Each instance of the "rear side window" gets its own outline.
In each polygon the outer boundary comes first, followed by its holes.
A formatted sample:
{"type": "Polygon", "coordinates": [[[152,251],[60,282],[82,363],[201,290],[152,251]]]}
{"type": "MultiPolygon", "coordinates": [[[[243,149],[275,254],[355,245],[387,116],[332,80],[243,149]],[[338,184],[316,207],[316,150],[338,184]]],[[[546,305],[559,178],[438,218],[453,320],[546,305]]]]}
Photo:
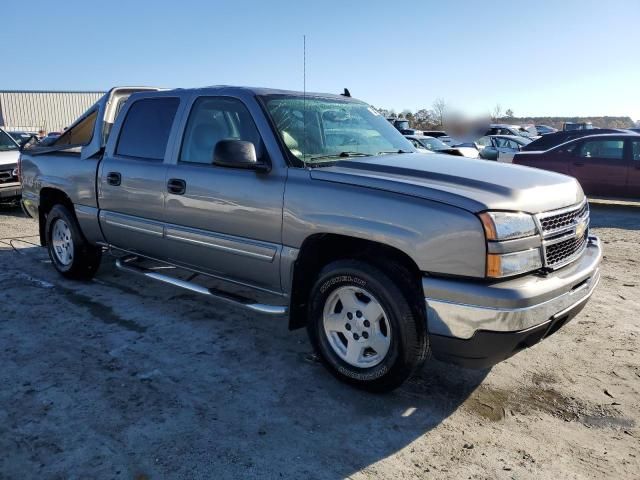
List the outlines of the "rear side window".
{"type": "Polygon", "coordinates": [[[640,141],[633,141],[632,144],[632,157],[634,161],[640,161],[640,141]]]}
{"type": "Polygon", "coordinates": [[[587,158],[597,158],[618,160],[623,159],[624,145],[623,140],[593,140],[591,141],[585,141],[582,146],[580,152],[580,157],[587,158]]]}
{"type": "Polygon", "coordinates": [[[139,100],[132,104],[126,115],[117,145],[116,154],[124,156],[153,160],[163,160],[164,158],[170,132],[179,103],[179,98],[170,98],[162,97],[139,100]]]}

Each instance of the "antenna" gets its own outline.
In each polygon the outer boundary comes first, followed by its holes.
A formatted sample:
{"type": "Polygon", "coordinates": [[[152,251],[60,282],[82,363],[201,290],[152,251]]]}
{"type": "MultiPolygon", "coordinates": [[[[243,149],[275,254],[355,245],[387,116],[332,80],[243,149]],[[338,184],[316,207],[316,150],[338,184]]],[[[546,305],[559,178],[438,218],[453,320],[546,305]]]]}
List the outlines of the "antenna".
{"type": "Polygon", "coordinates": [[[306,122],[307,118],[306,113],[306,33],[303,37],[303,136],[302,155],[303,163],[305,158],[306,138],[306,122]]]}

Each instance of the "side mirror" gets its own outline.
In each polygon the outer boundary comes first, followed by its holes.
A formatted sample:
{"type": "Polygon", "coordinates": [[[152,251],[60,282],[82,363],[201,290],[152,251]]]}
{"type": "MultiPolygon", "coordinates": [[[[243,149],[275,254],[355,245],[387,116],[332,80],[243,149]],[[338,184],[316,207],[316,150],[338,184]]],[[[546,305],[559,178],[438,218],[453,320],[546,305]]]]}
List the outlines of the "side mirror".
{"type": "Polygon", "coordinates": [[[250,169],[267,173],[270,169],[269,165],[258,161],[254,144],[252,142],[240,140],[227,139],[218,141],[215,147],[213,155],[213,164],[220,167],[235,168],[250,169]]]}

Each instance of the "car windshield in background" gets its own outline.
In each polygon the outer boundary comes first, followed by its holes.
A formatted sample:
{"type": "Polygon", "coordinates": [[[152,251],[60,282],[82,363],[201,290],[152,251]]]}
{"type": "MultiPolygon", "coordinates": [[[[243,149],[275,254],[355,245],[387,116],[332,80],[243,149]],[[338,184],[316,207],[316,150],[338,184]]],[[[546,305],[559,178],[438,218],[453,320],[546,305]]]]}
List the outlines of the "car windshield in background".
{"type": "Polygon", "coordinates": [[[437,151],[451,148],[450,146],[439,140],[434,138],[421,138],[417,140],[426,148],[430,150],[437,151]]]}
{"type": "Polygon", "coordinates": [[[402,152],[415,152],[414,147],[381,115],[374,109],[364,103],[327,98],[275,95],[264,97],[267,110],[283,142],[292,154],[306,165],[329,162],[351,157],[360,157],[402,152]]]}
{"type": "Polygon", "coordinates": [[[9,135],[3,131],[0,131],[0,151],[4,151],[17,150],[19,149],[18,144],[12,139],[10,135],[9,135]]]}

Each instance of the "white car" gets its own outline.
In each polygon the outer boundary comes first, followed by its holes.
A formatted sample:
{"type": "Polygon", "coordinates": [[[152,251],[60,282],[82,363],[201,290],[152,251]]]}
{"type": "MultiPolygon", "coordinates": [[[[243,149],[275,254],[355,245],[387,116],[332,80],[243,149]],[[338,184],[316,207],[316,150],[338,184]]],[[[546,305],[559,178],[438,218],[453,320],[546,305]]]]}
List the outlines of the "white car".
{"type": "Polygon", "coordinates": [[[20,153],[19,146],[11,136],[0,128],[0,201],[3,202],[17,200],[21,195],[21,189],[17,173],[17,166],[20,153]]]}
{"type": "Polygon", "coordinates": [[[532,142],[532,139],[520,136],[512,135],[492,135],[482,137],[475,142],[480,152],[480,157],[487,160],[496,160],[503,163],[512,163],[515,154],[519,152],[524,146],[532,142]]]}

